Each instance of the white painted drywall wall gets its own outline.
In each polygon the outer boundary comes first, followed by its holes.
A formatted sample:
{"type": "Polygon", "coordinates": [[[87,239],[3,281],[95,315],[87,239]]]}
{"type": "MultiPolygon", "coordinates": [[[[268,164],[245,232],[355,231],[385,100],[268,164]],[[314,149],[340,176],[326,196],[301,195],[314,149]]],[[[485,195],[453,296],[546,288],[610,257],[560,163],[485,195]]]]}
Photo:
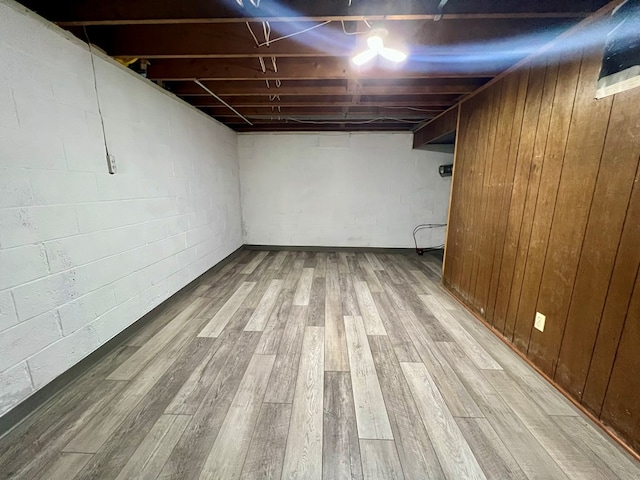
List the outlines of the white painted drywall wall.
{"type": "Polygon", "coordinates": [[[131,72],[102,57],[94,58],[109,147],[117,160],[119,173],[108,175],[89,52],[81,42],[10,1],[0,0],[0,414],[4,413],[101,345],[242,245],[236,134],[131,72]]]}
{"type": "MultiPolygon", "coordinates": [[[[246,244],[273,245],[383,247],[413,247],[412,229],[419,223],[446,223],[451,182],[449,178],[440,178],[438,165],[452,163],[454,155],[446,153],[412,150],[412,133],[302,133],[298,134],[242,134],[238,136],[240,163],[244,239],[246,244]]],[[[418,239],[421,246],[435,246],[444,243],[444,229],[419,231],[418,239]]]]}

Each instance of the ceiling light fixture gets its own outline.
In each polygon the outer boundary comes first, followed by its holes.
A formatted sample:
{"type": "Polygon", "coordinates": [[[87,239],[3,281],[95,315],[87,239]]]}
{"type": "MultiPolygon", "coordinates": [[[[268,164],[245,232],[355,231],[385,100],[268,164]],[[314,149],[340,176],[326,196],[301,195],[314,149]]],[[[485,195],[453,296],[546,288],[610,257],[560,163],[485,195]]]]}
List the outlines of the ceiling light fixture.
{"type": "Polygon", "coordinates": [[[407,54],[398,49],[386,47],[384,45],[384,39],[388,34],[388,30],[381,28],[379,28],[372,31],[367,40],[368,49],[359,53],[352,58],[353,63],[360,66],[370,61],[379,55],[386,59],[399,64],[407,58],[407,54]]]}

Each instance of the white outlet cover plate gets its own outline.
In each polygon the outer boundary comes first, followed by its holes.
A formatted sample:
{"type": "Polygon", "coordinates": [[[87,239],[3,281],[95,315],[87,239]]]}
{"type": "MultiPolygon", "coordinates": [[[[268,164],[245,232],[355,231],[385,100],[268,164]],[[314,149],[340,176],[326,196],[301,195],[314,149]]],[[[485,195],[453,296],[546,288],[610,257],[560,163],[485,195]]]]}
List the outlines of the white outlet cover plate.
{"type": "Polygon", "coordinates": [[[534,327],[538,330],[542,332],[544,331],[545,324],[546,320],[546,316],[539,312],[536,312],[534,324],[534,327]]]}

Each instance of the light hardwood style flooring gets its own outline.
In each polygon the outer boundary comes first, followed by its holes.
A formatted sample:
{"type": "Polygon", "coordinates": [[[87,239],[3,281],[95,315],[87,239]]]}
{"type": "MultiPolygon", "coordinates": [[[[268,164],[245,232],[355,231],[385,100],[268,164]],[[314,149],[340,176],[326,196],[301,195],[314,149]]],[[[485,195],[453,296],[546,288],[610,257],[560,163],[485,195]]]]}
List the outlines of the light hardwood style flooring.
{"type": "Polygon", "coordinates": [[[224,267],[208,273],[161,308],[154,319],[0,440],[0,478],[31,479],[347,479],[640,479],[640,465],[439,287],[441,264],[435,257],[377,253],[244,251],[224,267]]]}

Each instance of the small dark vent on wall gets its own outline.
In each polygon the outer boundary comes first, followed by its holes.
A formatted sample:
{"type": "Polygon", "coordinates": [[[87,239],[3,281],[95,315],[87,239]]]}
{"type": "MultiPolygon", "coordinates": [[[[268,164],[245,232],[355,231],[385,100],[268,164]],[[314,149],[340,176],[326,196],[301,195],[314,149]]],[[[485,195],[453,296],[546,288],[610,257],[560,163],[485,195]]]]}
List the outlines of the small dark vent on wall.
{"type": "Polygon", "coordinates": [[[448,177],[452,176],[453,168],[453,164],[448,164],[450,165],[443,165],[439,166],[439,173],[441,177],[448,177]]]}

